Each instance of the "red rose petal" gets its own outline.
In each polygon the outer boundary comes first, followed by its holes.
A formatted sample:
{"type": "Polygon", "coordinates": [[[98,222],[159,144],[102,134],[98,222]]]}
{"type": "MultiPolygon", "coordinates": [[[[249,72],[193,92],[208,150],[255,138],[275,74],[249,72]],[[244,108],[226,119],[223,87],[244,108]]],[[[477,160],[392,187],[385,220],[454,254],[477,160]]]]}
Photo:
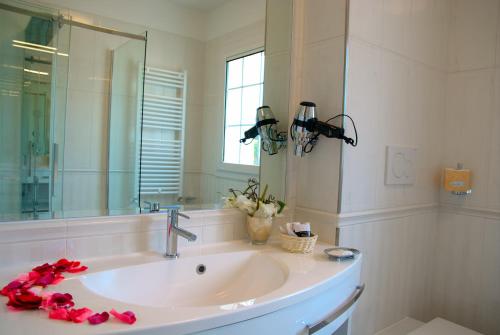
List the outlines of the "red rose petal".
{"type": "Polygon", "coordinates": [[[51,272],[47,272],[43,274],[42,275],[42,276],[35,281],[34,284],[35,285],[45,287],[48,285],[52,284],[55,278],[54,274],[51,272]]]}
{"type": "Polygon", "coordinates": [[[19,274],[17,278],[14,280],[22,281],[20,282],[25,282],[29,280],[29,273],[21,273],[23,274],[19,274]]]}
{"type": "Polygon", "coordinates": [[[77,309],[73,309],[69,310],[69,316],[72,322],[79,323],[86,321],[93,313],[93,311],[88,308],[84,307],[84,308],[77,309]]]}
{"type": "Polygon", "coordinates": [[[93,325],[97,325],[102,323],[108,321],[109,317],[109,315],[107,312],[103,312],[101,313],[97,313],[91,316],[87,319],[89,324],[93,325]]]}
{"type": "Polygon", "coordinates": [[[28,290],[17,290],[15,291],[11,291],[8,295],[9,301],[8,299],[7,305],[15,309],[25,310],[34,309],[38,309],[42,302],[42,297],[37,295],[32,292],[28,290]]]}
{"type": "Polygon", "coordinates": [[[136,317],[134,313],[130,311],[126,311],[122,313],[117,312],[116,310],[112,309],[109,313],[122,322],[129,324],[132,324],[136,322],[136,317]]]}
{"type": "Polygon", "coordinates": [[[45,309],[52,309],[69,308],[74,306],[73,297],[68,293],[54,293],[46,297],[45,296],[40,308],[45,309]]]}
{"type": "Polygon", "coordinates": [[[64,308],[59,308],[61,309],[55,309],[50,311],[49,314],[49,318],[52,319],[68,321],[71,321],[70,316],[68,310],[64,308]]]}
{"type": "Polygon", "coordinates": [[[47,263],[44,264],[39,266],[38,266],[32,269],[32,271],[37,272],[41,274],[47,273],[48,272],[52,272],[53,270],[53,266],[47,263]]]}
{"type": "Polygon", "coordinates": [[[2,295],[6,296],[12,291],[19,289],[23,286],[24,283],[23,282],[18,280],[15,280],[11,282],[4,287],[2,289],[0,292],[2,295]]]}
{"type": "Polygon", "coordinates": [[[68,268],[66,271],[66,272],[71,273],[76,273],[85,271],[89,268],[86,266],[79,266],[81,267],[76,267],[68,268]]]}
{"type": "Polygon", "coordinates": [[[61,259],[56,262],[56,263],[52,264],[53,267],[55,272],[70,272],[72,273],[84,271],[88,268],[84,266],[80,266],[80,262],[78,261],[70,261],[66,259],[61,259]]]}

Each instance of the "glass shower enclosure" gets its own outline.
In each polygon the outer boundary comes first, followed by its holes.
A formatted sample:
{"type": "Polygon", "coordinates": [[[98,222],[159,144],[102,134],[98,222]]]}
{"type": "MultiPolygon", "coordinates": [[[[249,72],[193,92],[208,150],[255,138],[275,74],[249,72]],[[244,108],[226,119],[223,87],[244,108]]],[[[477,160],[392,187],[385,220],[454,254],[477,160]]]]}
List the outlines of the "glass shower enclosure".
{"type": "Polygon", "coordinates": [[[146,35],[129,33],[73,20],[68,13],[15,0],[1,0],[0,5],[0,221],[105,215],[139,212],[139,180],[144,66],[146,54],[146,35]]]}
{"type": "Polygon", "coordinates": [[[69,30],[62,32],[58,24],[51,18],[60,14],[47,8],[16,3],[24,12],[19,13],[4,9],[9,4],[1,4],[0,13],[0,219],[17,219],[45,217],[52,217],[52,212],[61,208],[62,190],[62,180],[59,172],[63,154],[65,105],[57,102],[66,102],[69,37],[69,30]],[[47,14],[39,16],[29,15],[30,11],[47,14]]]}

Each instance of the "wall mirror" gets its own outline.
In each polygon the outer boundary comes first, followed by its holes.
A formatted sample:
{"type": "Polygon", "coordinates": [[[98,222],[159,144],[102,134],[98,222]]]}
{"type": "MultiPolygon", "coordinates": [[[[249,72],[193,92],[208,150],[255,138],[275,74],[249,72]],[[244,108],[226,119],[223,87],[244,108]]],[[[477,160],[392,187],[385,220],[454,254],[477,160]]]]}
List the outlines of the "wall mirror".
{"type": "Polygon", "coordinates": [[[292,14],[292,0],[172,0],[163,2],[156,14],[144,12],[139,1],[116,14],[100,1],[47,0],[47,5],[40,6],[34,2],[0,1],[0,86],[0,221],[112,215],[137,213],[147,208],[146,202],[158,202],[162,205],[180,204],[189,209],[219,208],[228,188],[243,188],[249,178],[256,178],[269,185],[278,197],[285,198],[286,149],[270,155],[260,137],[240,143],[246,132],[255,125],[257,107],[269,105],[282,132],[288,129],[288,99],[292,14]]]}

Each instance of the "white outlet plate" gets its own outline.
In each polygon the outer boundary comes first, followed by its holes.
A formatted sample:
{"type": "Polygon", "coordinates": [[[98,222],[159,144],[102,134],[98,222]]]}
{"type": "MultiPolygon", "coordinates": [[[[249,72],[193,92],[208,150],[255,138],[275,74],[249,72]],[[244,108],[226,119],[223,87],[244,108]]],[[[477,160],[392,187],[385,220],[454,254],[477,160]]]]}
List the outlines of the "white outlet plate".
{"type": "Polygon", "coordinates": [[[415,183],[416,175],[416,159],[417,149],[413,148],[392,146],[387,146],[386,155],[386,162],[385,185],[411,185],[415,183]]]}

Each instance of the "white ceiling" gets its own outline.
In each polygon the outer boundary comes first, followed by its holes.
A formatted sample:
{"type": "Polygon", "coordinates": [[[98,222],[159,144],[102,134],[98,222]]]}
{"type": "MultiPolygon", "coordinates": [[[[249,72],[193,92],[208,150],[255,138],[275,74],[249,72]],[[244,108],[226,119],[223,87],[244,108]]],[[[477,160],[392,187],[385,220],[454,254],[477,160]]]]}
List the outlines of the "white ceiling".
{"type": "Polygon", "coordinates": [[[178,5],[201,11],[209,11],[214,9],[231,0],[169,0],[172,2],[178,5]]]}

